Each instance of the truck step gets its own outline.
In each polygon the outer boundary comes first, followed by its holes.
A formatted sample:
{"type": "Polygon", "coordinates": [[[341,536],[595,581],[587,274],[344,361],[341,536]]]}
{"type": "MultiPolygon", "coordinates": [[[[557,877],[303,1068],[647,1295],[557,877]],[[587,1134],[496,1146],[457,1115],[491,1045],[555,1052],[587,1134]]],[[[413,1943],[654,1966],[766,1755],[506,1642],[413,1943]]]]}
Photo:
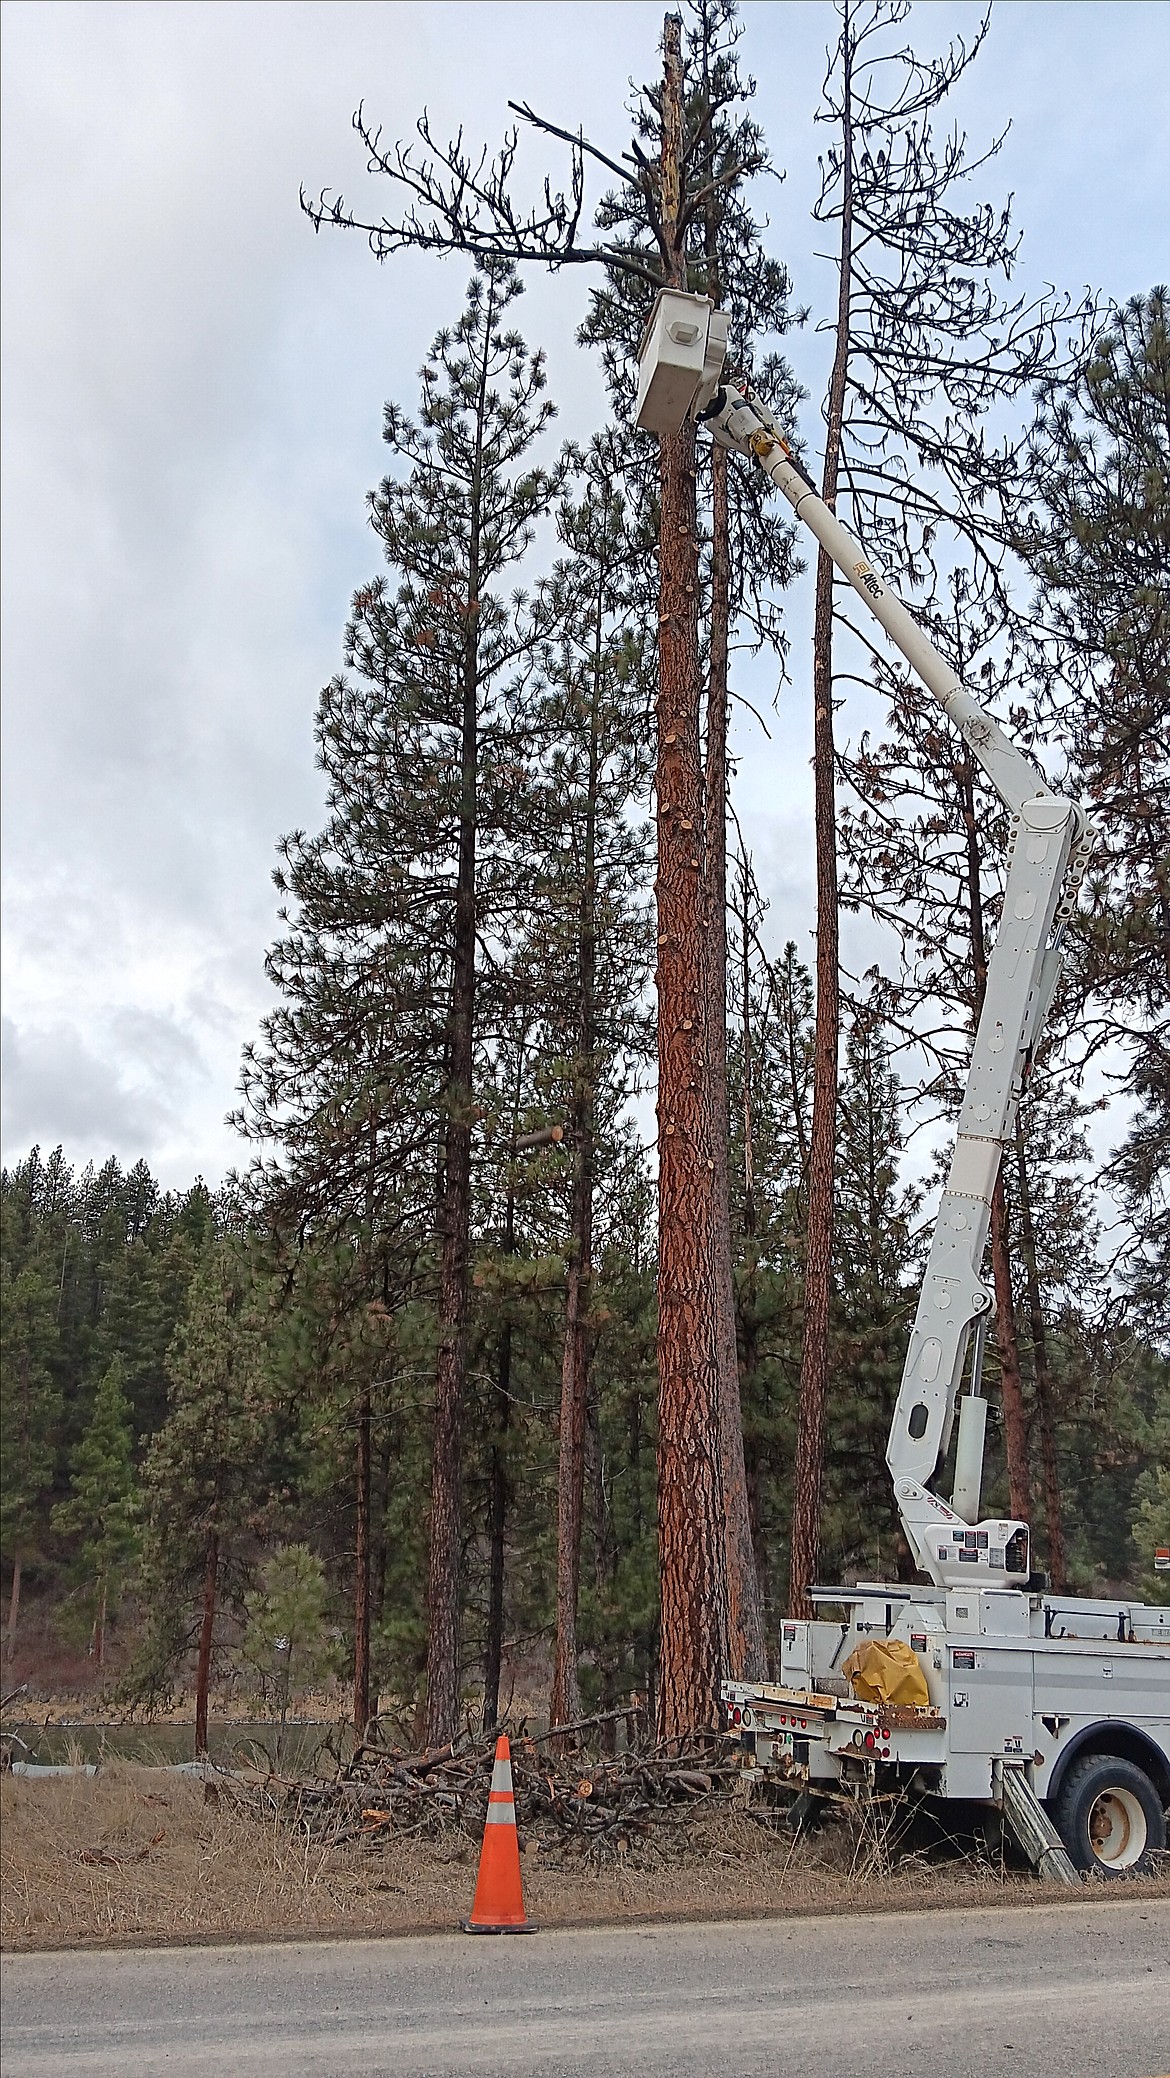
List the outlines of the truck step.
{"type": "Polygon", "coordinates": [[[1003,1765],[999,1782],[1004,1819],[1014,1839],[1029,1859],[1039,1877],[1049,1877],[1068,1887],[1081,1888],[1081,1878],[1073,1866],[1061,1839],[1021,1768],[1003,1765]]]}

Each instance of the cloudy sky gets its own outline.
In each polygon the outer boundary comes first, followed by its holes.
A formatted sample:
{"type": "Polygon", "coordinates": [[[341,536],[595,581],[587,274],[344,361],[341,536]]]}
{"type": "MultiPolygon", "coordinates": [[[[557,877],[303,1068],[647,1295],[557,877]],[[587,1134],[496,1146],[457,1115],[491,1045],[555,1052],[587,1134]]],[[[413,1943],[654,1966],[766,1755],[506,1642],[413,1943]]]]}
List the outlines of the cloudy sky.
{"type": "MultiPolygon", "coordinates": [[[[79,1159],[146,1156],[167,1185],[221,1176],[240,1152],[224,1125],[240,1053],[268,1001],[262,958],[276,921],[270,871],[277,834],[320,818],[310,730],[317,691],[334,670],[350,592],[377,567],[363,497],[382,472],[381,406],[390,395],[410,406],[430,334],[459,309],[466,265],[410,255],[378,268],[358,238],[313,234],[298,209],[298,188],[336,187],[360,202],[368,186],[349,121],[360,99],[396,136],[428,105],[437,128],[497,141],[513,96],[620,149],[628,81],[654,72],[662,8],[633,0],[557,5],[253,0],[9,0],[4,9],[5,400],[4,1157],[40,1141],[79,1159]]],[[[1170,274],[1170,10],[1158,0],[999,0],[989,46],[965,84],[957,112],[976,141],[1014,124],[986,190],[1013,194],[1025,241],[1026,281],[1131,295],[1170,274]]],[[[747,0],[743,57],[759,84],[758,108],[786,184],[769,188],[772,239],[813,319],[791,351],[810,393],[803,428],[814,447],[833,277],[809,214],[823,135],[811,122],[835,17],[827,0],[747,0]]],[[[804,686],[807,613],[793,604],[794,684],[782,697],[769,744],[744,720],[741,808],[772,903],[770,933],[807,944],[812,913],[804,686]]],[[[586,435],[603,410],[598,373],[572,339],[587,297],[583,278],[532,276],[519,320],[546,348],[562,434],[586,435]]],[[[910,31],[923,49],[976,24],[977,6],[918,0],[910,31]]]]}

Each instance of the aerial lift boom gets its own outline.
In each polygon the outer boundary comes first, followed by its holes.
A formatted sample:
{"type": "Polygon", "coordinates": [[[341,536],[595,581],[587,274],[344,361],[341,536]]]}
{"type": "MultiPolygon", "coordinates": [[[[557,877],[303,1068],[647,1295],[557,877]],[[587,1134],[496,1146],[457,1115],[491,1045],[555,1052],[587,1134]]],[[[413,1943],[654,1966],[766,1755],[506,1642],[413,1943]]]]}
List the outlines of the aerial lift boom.
{"type": "Polygon", "coordinates": [[[1054,792],[1030,760],[980,707],[817,492],[767,407],[748,387],[721,381],[728,321],[707,298],[663,289],[656,300],[640,349],[637,423],[648,431],[676,433],[688,415],[703,423],[716,443],[758,461],[949,717],[1013,817],[1000,929],[990,958],[952,1162],[941,1201],[888,1441],[887,1461],[904,1530],[918,1566],[937,1586],[1023,1586],[1031,1573],[1028,1524],[1011,1519],[979,1519],[986,1417],[980,1374],[985,1327],[994,1314],[994,1290],[982,1276],[994,1187],[1059,971],[1063,934],[1091,842],[1081,807],[1054,792]],[[946,1504],[929,1486],[948,1451],[957,1408],[958,1428],[952,1500],[946,1504]],[[959,1401],[965,1362],[974,1339],[968,1392],[959,1401]]]}

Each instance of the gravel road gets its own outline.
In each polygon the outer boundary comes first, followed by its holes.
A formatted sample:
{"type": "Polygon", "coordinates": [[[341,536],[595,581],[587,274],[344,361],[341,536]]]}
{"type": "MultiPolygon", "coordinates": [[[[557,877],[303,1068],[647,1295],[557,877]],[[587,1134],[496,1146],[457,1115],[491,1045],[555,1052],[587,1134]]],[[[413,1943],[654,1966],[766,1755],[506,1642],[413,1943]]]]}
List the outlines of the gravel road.
{"type": "Polygon", "coordinates": [[[434,1936],[390,1940],[14,1955],[0,1966],[4,2078],[305,2078],[448,2078],[577,2078],[637,2073],[639,2078],[784,2078],[813,2069],[820,2078],[1020,2078],[1160,2078],[1170,2071],[1170,1902],[1123,1900],[1057,1906],[568,1931],[505,1939],[434,1936]]]}

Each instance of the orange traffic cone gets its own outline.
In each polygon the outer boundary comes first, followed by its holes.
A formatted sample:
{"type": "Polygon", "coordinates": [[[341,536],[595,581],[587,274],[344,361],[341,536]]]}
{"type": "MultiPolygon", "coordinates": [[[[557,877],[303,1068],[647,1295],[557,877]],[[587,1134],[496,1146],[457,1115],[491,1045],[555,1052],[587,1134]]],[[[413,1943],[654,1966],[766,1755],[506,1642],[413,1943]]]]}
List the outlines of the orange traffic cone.
{"type": "Polygon", "coordinates": [[[477,1934],[536,1932],[535,1926],[526,1919],[524,1911],[509,1745],[506,1735],[498,1737],[472,1916],[462,1922],[464,1932],[477,1934]]]}

